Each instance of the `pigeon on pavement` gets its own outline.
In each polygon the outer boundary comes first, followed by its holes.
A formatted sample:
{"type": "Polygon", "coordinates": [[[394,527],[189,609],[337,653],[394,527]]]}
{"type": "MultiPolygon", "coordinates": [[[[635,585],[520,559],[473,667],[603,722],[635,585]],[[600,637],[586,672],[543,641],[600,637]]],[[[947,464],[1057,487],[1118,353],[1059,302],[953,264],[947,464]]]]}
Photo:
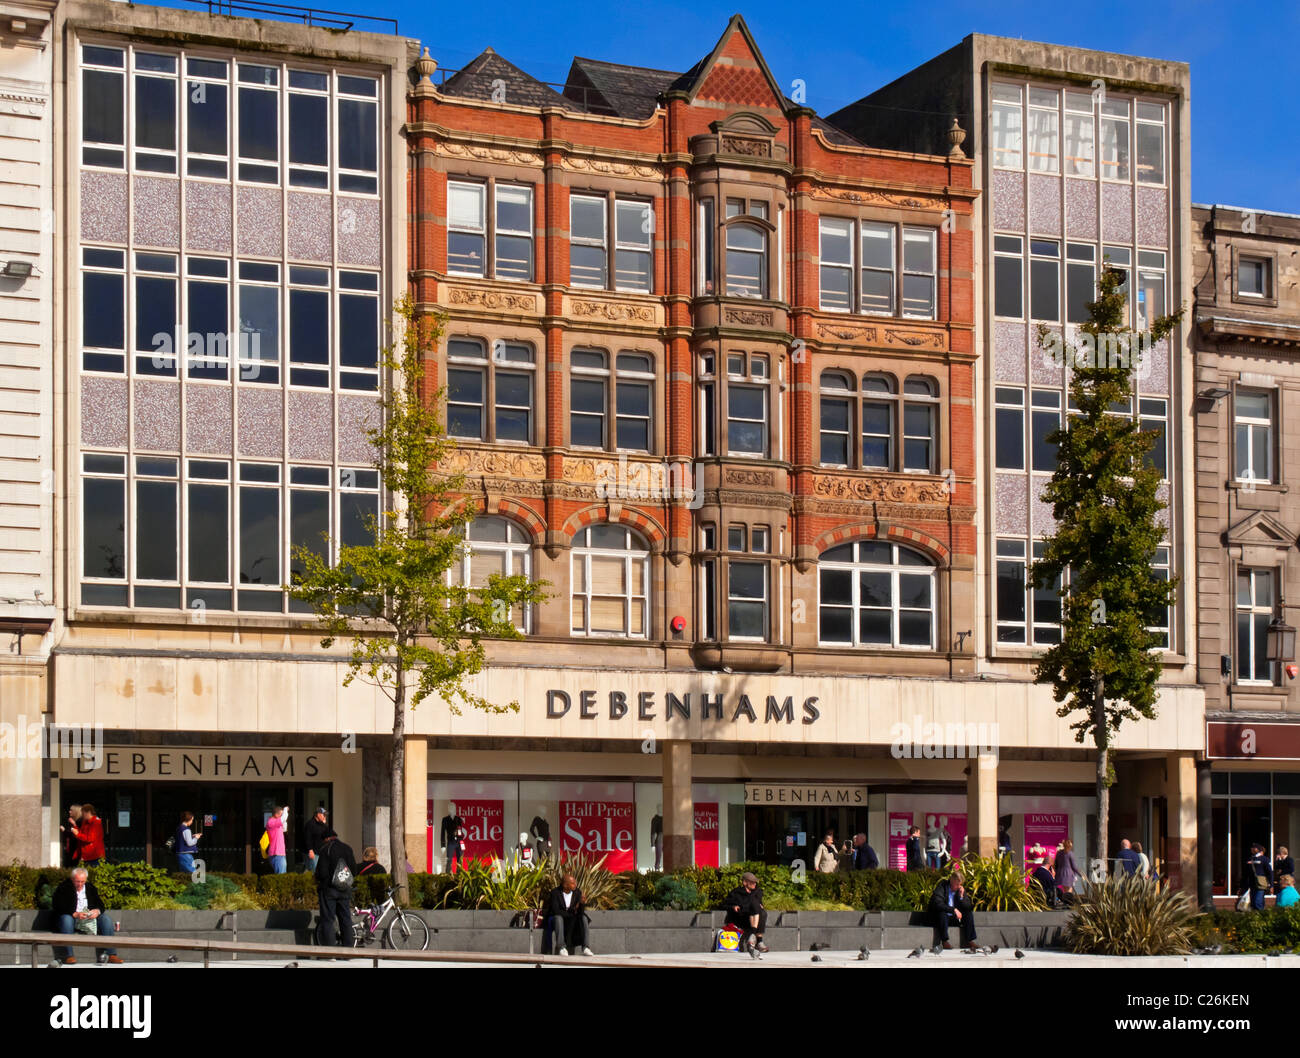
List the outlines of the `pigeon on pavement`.
{"type": "Polygon", "coordinates": [[[920,958],[925,950],[922,947],[918,946],[910,952],[907,958],[920,958]]]}
{"type": "Polygon", "coordinates": [[[818,963],[822,962],[821,956],[817,954],[812,954],[811,962],[818,963]]]}
{"type": "Polygon", "coordinates": [[[869,953],[867,948],[864,946],[859,949],[857,957],[857,961],[867,961],[869,958],[869,953]]]}
{"type": "Polygon", "coordinates": [[[1016,959],[1019,960],[1026,958],[1024,952],[1017,948],[1014,953],[1016,959]]]}

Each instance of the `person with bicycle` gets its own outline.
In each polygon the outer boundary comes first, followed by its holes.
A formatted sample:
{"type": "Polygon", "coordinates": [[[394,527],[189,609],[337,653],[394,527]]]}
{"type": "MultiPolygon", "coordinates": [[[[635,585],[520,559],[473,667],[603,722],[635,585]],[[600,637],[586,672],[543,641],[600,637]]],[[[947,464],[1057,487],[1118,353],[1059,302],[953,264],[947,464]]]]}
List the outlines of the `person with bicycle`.
{"type": "Polygon", "coordinates": [[[351,947],[354,943],[351,903],[357,868],[352,848],[338,839],[336,831],[328,830],[316,858],[315,877],[318,889],[319,913],[318,942],[321,946],[332,947],[337,943],[336,926],[345,946],[351,947]]]}
{"type": "Polygon", "coordinates": [[[594,954],[587,945],[587,918],[584,898],[572,874],[565,874],[561,886],[552,890],[548,902],[549,927],[552,931],[552,950],[561,956],[567,956],[572,951],[589,957],[594,954]]]}

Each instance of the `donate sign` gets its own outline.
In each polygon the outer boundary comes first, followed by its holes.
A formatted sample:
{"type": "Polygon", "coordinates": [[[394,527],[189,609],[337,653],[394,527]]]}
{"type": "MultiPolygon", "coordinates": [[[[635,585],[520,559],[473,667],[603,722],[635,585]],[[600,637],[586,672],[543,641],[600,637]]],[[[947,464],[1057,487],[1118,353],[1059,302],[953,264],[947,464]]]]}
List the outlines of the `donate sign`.
{"type": "Polygon", "coordinates": [[[561,850],[566,854],[578,854],[597,859],[606,855],[605,865],[608,870],[617,872],[634,869],[635,829],[634,805],[628,802],[585,801],[560,801],[561,850]]]}

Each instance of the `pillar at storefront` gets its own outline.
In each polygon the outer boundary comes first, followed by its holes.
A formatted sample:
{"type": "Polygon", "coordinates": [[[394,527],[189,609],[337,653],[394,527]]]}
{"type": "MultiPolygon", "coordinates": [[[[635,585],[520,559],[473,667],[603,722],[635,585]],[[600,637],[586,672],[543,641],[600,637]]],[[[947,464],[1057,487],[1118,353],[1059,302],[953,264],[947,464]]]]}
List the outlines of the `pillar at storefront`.
{"type": "Polygon", "coordinates": [[[51,840],[55,832],[45,833],[43,826],[43,772],[47,762],[43,757],[39,731],[46,718],[42,713],[46,692],[44,662],[18,658],[0,665],[0,721],[7,725],[4,731],[7,744],[0,748],[0,856],[0,863],[8,864],[15,860],[30,866],[44,866],[51,861],[51,840]]]}
{"type": "Polygon", "coordinates": [[[1202,759],[1196,762],[1197,792],[1197,850],[1204,850],[1204,855],[1197,855],[1197,902],[1203,911],[1213,910],[1212,858],[1209,851],[1213,849],[1212,774],[1211,761],[1202,759]]]}
{"type": "Polygon", "coordinates": [[[1197,777],[1195,756],[1190,753],[1171,753],[1166,756],[1162,795],[1166,802],[1165,867],[1164,875],[1174,889],[1181,889],[1194,896],[1196,891],[1198,846],[1197,837],[1198,810],[1197,805],[1197,777]]]}
{"type": "Polygon", "coordinates": [[[428,771],[427,740],[423,737],[406,737],[404,748],[404,828],[407,859],[417,873],[427,870],[428,852],[428,771]]]}
{"type": "Polygon", "coordinates": [[[981,754],[970,760],[967,784],[968,850],[982,858],[993,858],[997,853],[998,821],[997,788],[998,760],[997,754],[981,754]]]}
{"type": "Polygon", "coordinates": [[[670,740],[663,743],[663,866],[665,871],[691,866],[693,858],[694,820],[692,790],[692,743],[682,740],[670,740]]]}

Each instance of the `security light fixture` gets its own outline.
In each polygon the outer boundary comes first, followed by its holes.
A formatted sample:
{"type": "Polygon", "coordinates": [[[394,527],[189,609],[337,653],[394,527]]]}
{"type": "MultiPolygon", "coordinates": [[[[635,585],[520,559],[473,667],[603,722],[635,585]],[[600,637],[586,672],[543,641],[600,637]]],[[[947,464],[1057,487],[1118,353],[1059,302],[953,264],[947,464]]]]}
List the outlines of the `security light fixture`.
{"type": "Polygon", "coordinates": [[[1229,396],[1231,392],[1230,389],[1223,387],[1213,387],[1202,392],[1200,396],[1205,399],[1215,402],[1229,396]]]}
{"type": "Polygon", "coordinates": [[[33,265],[30,261],[14,260],[9,260],[4,263],[2,274],[7,278],[25,279],[31,276],[33,269],[33,265]]]}

